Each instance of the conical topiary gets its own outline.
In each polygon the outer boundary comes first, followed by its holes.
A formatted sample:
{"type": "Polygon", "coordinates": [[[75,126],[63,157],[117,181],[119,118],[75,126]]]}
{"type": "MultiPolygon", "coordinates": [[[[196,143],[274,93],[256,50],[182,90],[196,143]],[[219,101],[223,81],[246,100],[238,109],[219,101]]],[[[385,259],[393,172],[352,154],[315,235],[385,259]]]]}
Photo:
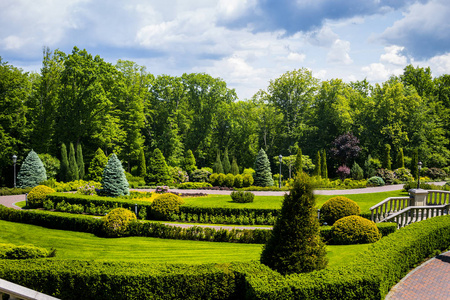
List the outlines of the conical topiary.
{"type": "Polygon", "coordinates": [[[67,181],[71,181],[78,180],[79,178],[78,166],[77,164],[74,147],[72,143],[70,143],[69,150],[69,166],[67,176],[67,181]]]}
{"type": "Polygon", "coordinates": [[[184,161],[183,169],[190,175],[193,171],[197,169],[195,157],[194,156],[192,150],[190,150],[190,149],[186,151],[184,161]]]}
{"type": "Polygon", "coordinates": [[[127,180],[125,174],[124,170],[120,161],[114,152],[109,159],[103,171],[102,182],[102,194],[115,197],[129,194],[129,185],[127,180]]]}
{"type": "Polygon", "coordinates": [[[172,183],[172,178],[170,175],[169,169],[162,153],[157,147],[153,152],[153,154],[150,160],[147,170],[147,174],[145,180],[147,184],[154,185],[164,185],[172,183]]]}
{"type": "Polygon", "coordinates": [[[216,160],[213,166],[213,172],[218,174],[223,173],[224,173],[224,171],[221,160],[220,159],[220,154],[218,151],[216,158],[216,160]]]}
{"type": "Polygon", "coordinates": [[[222,164],[223,170],[225,175],[231,172],[231,165],[229,159],[228,153],[228,149],[226,148],[225,150],[223,159],[222,164]]]}
{"type": "Polygon", "coordinates": [[[236,175],[240,174],[239,173],[239,167],[237,163],[237,161],[235,157],[234,156],[232,161],[231,168],[231,174],[236,175]]]}
{"type": "Polygon", "coordinates": [[[299,172],[303,172],[302,166],[303,168],[302,161],[302,151],[300,147],[298,147],[297,152],[296,158],[294,166],[294,171],[295,173],[299,172]]]}
{"type": "Polygon", "coordinates": [[[82,152],[82,148],[81,144],[78,144],[77,147],[76,158],[78,170],[79,178],[81,180],[84,178],[85,174],[85,166],[82,152]]]}
{"type": "Polygon", "coordinates": [[[61,149],[61,155],[60,174],[60,181],[66,182],[67,181],[67,176],[69,165],[67,154],[67,149],[65,144],[63,143],[62,142],[61,149]]]}
{"type": "Polygon", "coordinates": [[[328,174],[326,158],[326,151],[324,148],[322,156],[322,165],[321,163],[322,170],[321,172],[322,178],[328,178],[328,174]]]}
{"type": "Polygon", "coordinates": [[[139,177],[145,177],[146,175],[146,169],[147,171],[145,157],[144,153],[144,149],[142,148],[141,147],[139,154],[139,160],[138,164],[137,173],[139,177]]]}
{"type": "Polygon", "coordinates": [[[272,234],[267,243],[264,247],[261,256],[261,263],[266,265],[282,274],[287,274],[308,272],[325,268],[327,264],[326,251],[325,245],[321,239],[320,234],[320,226],[317,217],[316,204],[310,179],[307,174],[300,172],[295,176],[293,186],[289,194],[285,194],[280,214],[277,219],[272,231],[272,234]]]}
{"type": "Polygon", "coordinates": [[[89,179],[97,182],[101,182],[102,181],[103,171],[108,161],[108,159],[105,154],[101,148],[98,148],[89,166],[88,173],[88,177],[89,179]]]}
{"type": "Polygon", "coordinates": [[[36,153],[32,149],[28,154],[21,167],[17,177],[18,182],[17,186],[21,188],[30,187],[34,187],[38,185],[47,179],[46,171],[44,166],[42,162],[36,153]]]}
{"type": "Polygon", "coordinates": [[[315,160],[316,166],[315,164],[314,175],[317,176],[321,176],[321,158],[320,153],[318,150],[316,156],[315,160]]]}
{"type": "Polygon", "coordinates": [[[254,169],[255,169],[254,180],[254,185],[257,186],[265,187],[269,186],[273,186],[274,184],[270,167],[270,165],[266,152],[261,148],[257,156],[254,169]]]}

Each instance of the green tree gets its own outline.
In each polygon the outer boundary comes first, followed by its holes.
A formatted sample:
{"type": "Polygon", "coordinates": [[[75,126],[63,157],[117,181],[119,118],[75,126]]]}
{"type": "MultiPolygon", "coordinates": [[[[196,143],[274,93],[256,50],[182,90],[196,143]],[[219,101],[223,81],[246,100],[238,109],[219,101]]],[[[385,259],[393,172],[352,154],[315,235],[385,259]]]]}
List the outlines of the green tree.
{"type": "Polygon", "coordinates": [[[232,161],[231,168],[231,173],[234,175],[238,175],[239,173],[239,169],[236,158],[234,156],[232,161]]]}
{"type": "Polygon", "coordinates": [[[355,162],[354,163],[350,171],[350,173],[353,179],[356,180],[362,180],[364,177],[364,172],[362,168],[355,162]]]}
{"type": "Polygon", "coordinates": [[[137,173],[139,177],[145,177],[146,175],[146,169],[147,171],[145,157],[144,153],[144,149],[142,148],[141,148],[139,154],[138,166],[137,173]]]}
{"type": "Polygon", "coordinates": [[[320,225],[317,218],[316,203],[311,182],[309,176],[304,173],[297,173],[294,180],[294,184],[289,194],[285,194],[281,212],[277,219],[272,231],[272,234],[263,249],[261,256],[261,263],[266,265],[282,274],[287,274],[309,272],[325,268],[327,264],[326,247],[320,236],[320,225]]]}
{"type": "Polygon", "coordinates": [[[85,175],[85,166],[83,157],[82,148],[81,144],[78,144],[77,147],[76,157],[78,172],[79,175],[78,176],[80,180],[84,180],[83,179],[85,175]]]}
{"type": "Polygon", "coordinates": [[[69,155],[68,160],[69,158],[69,164],[67,176],[67,181],[71,181],[78,180],[79,178],[79,174],[78,167],[76,159],[75,152],[74,148],[73,143],[70,143],[69,148],[69,155]]]}
{"type": "Polygon", "coordinates": [[[254,185],[257,186],[265,187],[269,186],[273,186],[274,184],[270,167],[270,163],[267,156],[266,152],[261,148],[256,158],[254,167],[255,173],[253,177],[254,177],[254,185]]]}
{"type": "Polygon", "coordinates": [[[64,182],[70,181],[69,179],[68,181],[69,163],[69,162],[67,154],[67,149],[65,144],[63,143],[62,142],[61,149],[61,156],[60,175],[60,180],[64,182]]]}
{"type": "Polygon", "coordinates": [[[410,167],[412,176],[416,179],[418,179],[419,172],[418,169],[418,161],[419,163],[418,154],[418,150],[417,148],[413,150],[412,159],[411,158],[411,163],[410,167]]]}
{"type": "Polygon", "coordinates": [[[147,175],[145,179],[146,183],[152,185],[161,185],[171,184],[172,178],[170,175],[169,169],[165,160],[165,158],[160,150],[157,147],[153,152],[152,156],[150,159],[149,164],[147,170],[147,175]]]}
{"type": "Polygon", "coordinates": [[[397,168],[405,168],[404,156],[403,149],[404,148],[400,148],[397,154],[397,168]]]}
{"type": "Polygon", "coordinates": [[[44,166],[42,162],[36,153],[32,150],[31,150],[24,161],[17,176],[18,184],[16,185],[20,188],[30,187],[34,187],[38,185],[47,179],[46,171],[44,166]]]}
{"type": "Polygon", "coordinates": [[[89,166],[88,173],[88,177],[89,179],[97,182],[101,182],[102,181],[103,171],[108,161],[108,159],[105,154],[101,148],[98,148],[96,151],[94,156],[89,166]]]}
{"type": "Polygon", "coordinates": [[[418,68],[420,67],[415,68],[411,65],[409,65],[404,68],[404,73],[400,77],[402,83],[406,86],[413,86],[419,95],[419,96],[424,97],[432,94],[434,87],[430,67],[425,68],[418,68]]]}
{"type": "Polygon", "coordinates": [[[321,172],[322,178],[328,178],[328,173],[326,157],[326,151],[324,148],[322,156],[322,162],[321,166],[322,168],[321,172]]]}
{"type": "Polygon", "coordinates": [[[102,180],[102,193],[108,196],[116,197],[129,194],[129,184],[126,178],[124,170],[120,161],[114,152],[110,157],[103,171],[102,180]]]}
{"type": "Polygon", "coordinates": [[[231,172],[231,165],[229,159],[228,153],[228,149],[226,148],[224,152],[224,154],[222,162],[222,166],[225,174],[227,174],[231,172]]]}
{"type": "Polygon", "coordinates": [[[224,173],[224,172],[221,160],[220,159],[220,154],[218,151],[217,154],[216,160],[213,166],[213,169],[214,173],[224,173]]]}
{"type": "Polygon", "coordinates": [[[188,174],[190,174],[195,170],[197,169],[195,157],[194,156],[192,150],[188,149],[185,153],[184,163],[183,168],[188,174]]]}
{"type": "Polygon", "coordinates": [[[297,153],[296,160],[294,166],[294,170],[296,173],[301,172],[303,172],[302,156],[302,151],[300,147],[297,149],[297,153]]]}
{"type": "Polygon", "coordinates": [[[38,155],[42,162],[46,170],[47,178],[49,179],[53,178],[57,178],[56,177],[60,170],[60,160],[59,160],[55,157],[54,157],[49,154],[38,154],[38,155]]]}
{"type": "Polygon", "coordinates": [[[391,146],[388,144],[386,144],[385,147],[383,159],[383,165],[382,163],[383,168],[391,170],[392,169],[391,162],[391,155],[390,157],[391,146]]]}
{"type": "Polygon", "coordinates": [[[317,152],[315,160],[315,164],[314,175],[317,176],[321,176],[321,160],[320,151],[317,151],[317,152]]]}

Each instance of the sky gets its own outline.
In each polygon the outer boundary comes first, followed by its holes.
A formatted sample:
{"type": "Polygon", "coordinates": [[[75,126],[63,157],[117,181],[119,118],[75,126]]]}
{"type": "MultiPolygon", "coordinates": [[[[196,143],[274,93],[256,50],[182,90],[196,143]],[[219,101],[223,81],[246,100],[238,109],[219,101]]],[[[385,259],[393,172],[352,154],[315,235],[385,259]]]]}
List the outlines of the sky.
{"type": "Polygon", "coordinates": [[[250,99],[259,89],[265,90],[271,81],[288,71],[303,68],[311,69],[314,77],[324,80],[339,78],[347,82],[366,79],[372,83],[382,83],[392,75],[399,75],[407,65],[430,67],[434,77],[450,73],[450,6],[447,0],[210,0],[39,0],[0,0],[0,55],[3,60],[26,71],[39,72],[42,65],[43,47],[48,47],[52,50],[58,49],[69,54],[75,46],[114,64],[120,59],[134,61],[156,76],[162,74],[180,76],[184,73],[205,73],[224,79],[229,88],[235,89],[240,100],[250,99]]]}

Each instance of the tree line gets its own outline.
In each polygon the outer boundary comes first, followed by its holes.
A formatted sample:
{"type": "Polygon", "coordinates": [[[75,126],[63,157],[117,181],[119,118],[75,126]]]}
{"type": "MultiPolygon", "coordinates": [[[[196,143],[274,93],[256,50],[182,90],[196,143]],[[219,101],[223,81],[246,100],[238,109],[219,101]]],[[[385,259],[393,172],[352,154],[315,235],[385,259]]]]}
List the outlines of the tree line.
{"type": "MultiPolygon", "coordinates": [[[[198,167],[213,167],[218,155],[222,158],[226,150],[231,161],[235,160],[241,169],[253,167],[259,150],[264,149],[270,159],[272,173],[278,173],[278,156],[293,157],[300,150],[314,160],[320,152],[321,168],[325,164],[329,176],[336,176],[336,169],[342,165],[342,160],[331,152],[337,137],[348,134],[357,138],[361,151],[346,164],[350,167],[355,160],[362,166],[369,156],[383,160],[388,144],[394,165],[401,150],[405,161],[409,162],[416,151],[424,166],[441,168],[449,165],[450,105],[450,75],[432,77],[430,68],[406,66],[401,76],[393,76],[384,83],[372,85],[366,80],[345,83],[340,79],[320,81],[306,68],[290,71],[269,82],[267,89],[258,91],[250,100],[238,100],[235,90],[228,88],[224,80],[202,73],[184,74],[180,76],[160,75],[156,76],[132,61],[118,60],[116,64],[107,63],[100,57],[74,47],[70,54],[44,48],[41,73],[28,73],[0,59],[0,185],[12,185],[12,155],[17,154],[19,166],[31,149],[40,154],[48,154],[61,160],[61,147],[72,143],[75,150],[82,144],[84,160],[90,162],[99,147],[108,155],[114,152],[122,162],[126,171],[136,174],[143,155],[148,165],[152,152],[158,148],[164,156],[169,166],[182,166],[187,152],[191,151],[198,167]]],[[[290,169],[285,166],[282,170],[286,177],[290,169]]],[[[289,161],[284,159],[282,164],[288,167],[289,161]]]]}

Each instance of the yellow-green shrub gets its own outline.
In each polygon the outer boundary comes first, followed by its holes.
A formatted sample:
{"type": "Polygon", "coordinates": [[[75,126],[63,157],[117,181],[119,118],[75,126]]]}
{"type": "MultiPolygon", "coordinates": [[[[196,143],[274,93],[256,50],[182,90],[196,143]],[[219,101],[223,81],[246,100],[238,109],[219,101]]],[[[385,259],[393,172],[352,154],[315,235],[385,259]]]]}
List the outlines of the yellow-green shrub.
{"type": "Polygon", "coordinates": [[[345,217],[336,221],[333,226],[331,232],[332,239],[334,244],[356,244],[373,243],[377,241],[382,237],[375,223],[374,222],[359,216],[353,216],[355,215],[345,217]]]}
{"type": "Polygon", "coordinates": [[[129,210],[122,208],[116,208],[109,212],[103,219],[103,228],[106,236],[111,237],[118,237],[125,236],[129,234],[129,227],[132,222],[137,220],[136,215],[129,210]]]}
{"type": "Polygon", "coordinates": [[[48,195],[55,192],[55,190],[49,187],[43,185],[39,185],[39,186],[34,187],[29,193],[27,197],[28,202],[28,206],[33,207],[42,207],[43,203],[47,196],[48,195]]]}
{"type": "Polygon", "coordinates": [[[344,217],[354,215],[360,215],[360,208],[357,203],[350,199],[346,197],[341,196],[337,196],[330,199],[324,203],[320,210],[320,219],[321,223],[327,223],[328,225],[332,225],[338,220],[344,217]]]}
{"type": "Polygon", "coordinates": [[[153,216],[159,219],[168,219],[174,213],[179,213],[179,206],[184,203],[183,199],[179,196],[171,193],[166,193],[159,196],[153,201],[151,205],[151,209],[153,216]]]}

